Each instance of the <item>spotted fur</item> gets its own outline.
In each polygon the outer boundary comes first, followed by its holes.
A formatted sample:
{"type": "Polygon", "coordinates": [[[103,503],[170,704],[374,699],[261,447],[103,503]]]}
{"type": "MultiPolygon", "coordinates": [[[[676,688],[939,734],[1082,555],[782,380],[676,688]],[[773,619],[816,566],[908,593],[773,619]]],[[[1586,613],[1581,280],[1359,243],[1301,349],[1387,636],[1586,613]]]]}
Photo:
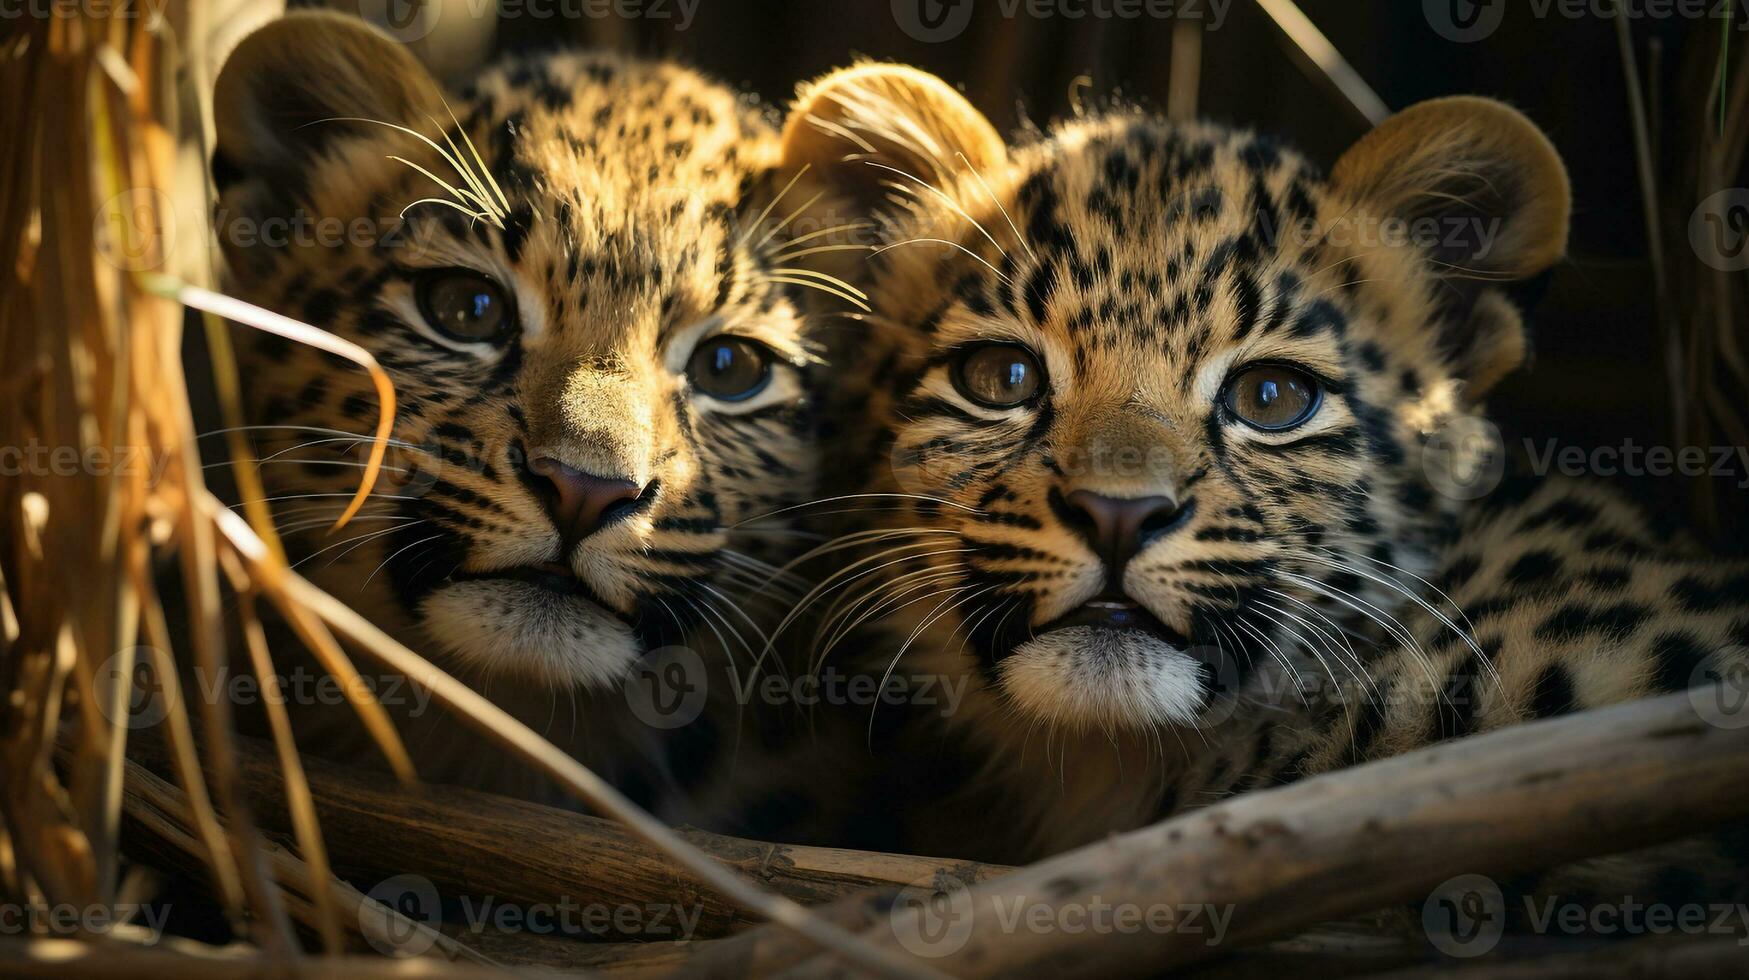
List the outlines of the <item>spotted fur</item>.
{"type": "Polygon", "coordinates": [[[1515,110],[1481,99],[1440,100],[1405,112],[1363,140],[1327,176],[1300,156],[1250,131],[1174,123],[1123,108],[1070,120],[1008,149],[972,106],[939,81],[906,68],[860,65],[805,88],[789,131],[845,194],[881,216],[881,248],[865,274],[873,314],[847,376],[870,381],[845,406],[866,420],[872,465],[858,480],[893,498],[846,539],[868,549],[827,584],[823,645],[859,626],[864,635],[818,657],[859,657],[876,674],[968,678],[971,694],[951,718],[913,706],[878,752],[894,771],[869,803],[894,847],[1015,862],[1054,852],[1249,788],[1516,722],[1687,687],[1749,638],[1749,584],[1741,565],[1711,561],[1652,532],[1640,512],[1598,485],[1549,481],[1470,500],[1471,477],[1493,457],[1472,438],[1487,390],[1525,360],[1527,335],[1509,286],[1544,273],[1565,251],[1569,186],[1553,147],[1515,110]],[[1263,432],[1236,419],[1221,394],[1243,365],[1285,363],[1317,379],[1323,398],[1307,422],[1287,432],[1263,432]],[[1066,497],[1080,489],[1118,499],[1169,498],[1174,518],[1117,571],[1095,551],[1066,497]],[[995,340],[1031,350],[1048,382],[1032,402],[996,409],[970,398],[953,373],[965,351],[995,340]],[[1061,616],[1116,592],[1158,622],[1151,630],[1055,628],[1061,616]]]}
{"type": "MultiPolygon", "coordinates": [[[[580,755],[600,765],[644,752],[651,731],[630,715],[620,686],[647,650],[685,641],[712,662],[757,656],[771,598],[753,599],[793,540],[781,519],[741,526],[811,498],[816,486],[815,342],[794,282],[785,282],[781,162],[775,122],[757,104],[686,68],[607,54],[563,53],[508,61],[447,96],[404,50],[354,20],[315,14],[290,16],[245,40],[217,82],[218,233],[242,296],[357,343],[390,373],[398,397],[388,472],[368,505],[338,537],[326,533],[355,487],[380,407],[366,373],[339,359],[269,335],[251,346],[245,367],[261,473],[302,570],[410,645],[430,653],[580,755]],[[444,266],[478,271],[508,286],[518,321],[505,343],[462,343],[433,329],[413,296],[421,276],[444,266]],[[625,518],[569,547],[542,503],[551,490],[530,468],[542,454],[583,472],[643,488],[625,518]],[[695,391],[684,370],[697,345],[716,334],[750,338],[774,352],[771,382],[754,398],[731,404],[695,391]],[[569,596],[492,573],[543,562],[563,562],[582,585],[569,596]],[[289,220],[305,234],[277,246],[243,234],[289,220]]],[[[493,786],[516,783],[502,762],[442,725],[406,720],[434,775],[493,786]]]]}

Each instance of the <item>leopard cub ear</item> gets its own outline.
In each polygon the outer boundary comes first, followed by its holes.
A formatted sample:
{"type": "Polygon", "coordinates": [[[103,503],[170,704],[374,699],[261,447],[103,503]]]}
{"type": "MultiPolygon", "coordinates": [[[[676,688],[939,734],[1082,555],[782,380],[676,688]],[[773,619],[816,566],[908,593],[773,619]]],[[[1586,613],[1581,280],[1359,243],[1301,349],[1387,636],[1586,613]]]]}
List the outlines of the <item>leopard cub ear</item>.
{"type": "Polygon", "coordinates": [[[1007,162],[1007,148],[994,126],[960,94],[940,78],[917,69],[897,64],[865,63],[831,73],[801,87],[782,134],[783,169],[794,174],[805,167],[836,192],[863,206],[876,206],[892,192],[892,185],[909,186],[906,196],[932,197],[919,182],[952,197],[974,173],[987,176],[1007,162]]]}
{"type": "Polygon", "coordinates": [[[270,23],[244,38],[228,57],[214,84],[215,147],[211,166],[215,187],[229,212],[261,220],[288,215],[306,192],[311,164],[346,138],[387,133],[389,124],[429,131],[445,111],[439,85],[406,49],[357,18],[325,12],[299,12],[270,23]]]}
{"type": "Polygon", "coordinates": [[[1572,195],[1565,167],[1550,140],[1524,114],[1495,100],[1456,96],[1417,104],[1386,121],[1343,155],[1332,171],[1331,182],[1341,211],[1398,219],[1442,285],[1438,320],[1444,344],[1459,376],[1466,380],[1470,397],[1478,397],[1523,363],[1529,351],[1522,317],[1497,287],[1538,276],[1566,255],[1572,195]]]}

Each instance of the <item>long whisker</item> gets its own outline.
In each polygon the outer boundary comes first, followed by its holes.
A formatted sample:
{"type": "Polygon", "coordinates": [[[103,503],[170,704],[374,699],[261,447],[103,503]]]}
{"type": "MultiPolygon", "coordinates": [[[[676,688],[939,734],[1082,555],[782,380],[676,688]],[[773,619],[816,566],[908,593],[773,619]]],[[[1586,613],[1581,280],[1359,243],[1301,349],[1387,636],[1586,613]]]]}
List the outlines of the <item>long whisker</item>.
{"type": "Polygon", "coordinates": [[[899,247],[921,244],[937,244],[957,249],[983,265],[1008,286],[1013,287],[1013,281],[996,267],[980,256],[956,242],[944,239],[923,237],[911,239],[886,245],[872,250],[871,257],[880,255],[899,247]]]}
{"type": "Polygon", "coordinates": [[[907,179],[933,194],[950,209],[968,222],[1002,255],[1006,257],[1006,251],[995,238],[985,228],[951,197],[933,185],[912,174],[878,161],[864,160],[866,165],[885,170],[907,179]]]}
{"type": "MultiPolygon", "coordinates": [[[[876,689],[883,690],[901,659],[915,640],[935,622],[959,606],[994,587],[990,586],[969,596],[964,595],[971,590],[969,586],[951,590],[941,604],[913,630],[888,664],[876,689]]],[[[880,701],[877,697],[870,713],[867,740],[872,747],[874,736],[874,727],[880,701]]]]}
{"type": "Polygon", "coordinates": [[[980,172],[971,163],[963,152],[957,152],[957,156],[976,180],[985,193],[996,206],[1008,225],[1015,238],[1030,257],[1036,262],[1037,256],[1026,239],[1019,231],[1012,217],[1000,200],[994,193],[980,172]]]}
{"type": "Polygon", "coordinates": [[[1282,577],[1328,597],[1374,621],[1395,639],[1405,651],[1415,658],[1426,674],[1426,679],[1436,693],[1436,697],[1440,696],[1436,673],[1431,660],[1426,652],[1403,625],[1387,612],[1359,597],[1310,577],[1284,571],[1279,573],[1282,577]]]}
{"type": "Polygon", "coordinates": [[[1499,682],[1498,673],[1487,655],[1468,631],[1461,629],[1442,611],[1394,578],[1375,574],[1352,564],[1333,559],[1322,559],[1312,555],[1304,555],[1305,559],[1342,571],[1358,575],[1386,587],[1410,600],[1434,618],[1443,626],[1451,631],[1477,656],[1480,663],[1494,681],[1499,682]]]}
{"type": "Polygon", "coordinates": [[[402,553],[422,544],[437,540],[445,536],[446,531],[420,540],[399,549],[384,559],[364,580],[364,584],[368,585],[372,578],[402,553]]]}

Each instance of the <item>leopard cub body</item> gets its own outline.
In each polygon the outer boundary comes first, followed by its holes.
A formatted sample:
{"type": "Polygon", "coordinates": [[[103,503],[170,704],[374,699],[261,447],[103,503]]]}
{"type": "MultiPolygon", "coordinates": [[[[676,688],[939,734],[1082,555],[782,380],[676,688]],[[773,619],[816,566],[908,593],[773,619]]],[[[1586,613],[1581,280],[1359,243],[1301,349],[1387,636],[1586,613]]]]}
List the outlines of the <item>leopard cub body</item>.
{"type": "MultiPolygon", "coordinates": [[[[339,535],[326,534],[353,495],[378,420],[379,400],[368,376],[347,361],[274,336],[250,345],[245,365],[259,470],[299,570],[625,787],[650,791],[673,780],[664,731],[690,741],[683,757],[710,756],[710,717],[687,727],[648,715],[621,688],[654,649],[683,644],[709,669],[758,656],[762,631],[782,610],[752,595],[771,583],[793,537],[766,517],[811,498],[816,478],[815,337],[794,283],[784,277],[783,166],[775,121],[744,97],[679,65],[608,55],[562,53],[509,61],[448,94],[404,50],[354,19],[293,14],[243,41],[217,83],[217,231],[241,296],[335,334],[368,352],[394,380],[396,405],[387,466],[374,494],[339,535]]],[[[418,699],[390,706],[423,777],[540,797],[550,788],[418,699]]],[[[322,751],[365,760],[368,746],[340,709],[334,719],[298,719],[298,730],[322,751]]]]}
{"type": "Polygon", "coordinates": [[[882,243],[864,275],[871,311],[841,410],[862,419],[872,462],[849,488],[887,495],[847,537],[869,551],[821,587],[830,598],[819,658],[862,659],[870,673],[964,679],[970,691],[952,713],[921,704],[860,717],[889,773],[870,796],[872,844],[1015,863],[1067,848],[1244,790],[1502,725],[1697,685],[1742,665],[1749,634],[1749,571],[1661,539],[1635,508],[1599,485],[1549,480],[1481,494],[1491,458],[1472,433],[1487,390],[1526,359],[1526,327],[1504,287],[1543,273],[1564,254],[1570,205],[1566,173],[1549,141],[1518,112],[1486,99],[1444,99],[1408,109],[1364,138],[1325,175],[1299,156],[1251,132],[1171,122],[1122,108],[1069,121],[1012,148],[949,86],[911,69],[865,64],[807,86],[789,129],[840,193],[877,214],[882,243]]]}

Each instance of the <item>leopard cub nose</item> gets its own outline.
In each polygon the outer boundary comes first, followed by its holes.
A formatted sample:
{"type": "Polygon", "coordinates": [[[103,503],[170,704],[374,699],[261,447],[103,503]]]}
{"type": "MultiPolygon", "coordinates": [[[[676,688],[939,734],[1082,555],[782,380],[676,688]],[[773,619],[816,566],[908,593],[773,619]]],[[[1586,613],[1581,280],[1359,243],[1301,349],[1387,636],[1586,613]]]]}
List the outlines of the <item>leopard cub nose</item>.
{"type": "Polygon", "coordinates": [[[559,531],[567,552],[576,543],[627,516],[637,509],[646,488],[626,479],[601,477],[576,469],[548,456],[538,456],[529,461],[529,471],[551,483],[543,501],[550,517],[559,531]]]}
{"type": "Polygon", "coordinates": [[[1106,564],[1113,578],[1120,578],[1129,560],[1160,535],[1182,524],[1191,511],[1168,497],[1116,498],[1085,490],[1074,490],[1064,498],[1069,523],[1083,537],[1106,564]]]}

